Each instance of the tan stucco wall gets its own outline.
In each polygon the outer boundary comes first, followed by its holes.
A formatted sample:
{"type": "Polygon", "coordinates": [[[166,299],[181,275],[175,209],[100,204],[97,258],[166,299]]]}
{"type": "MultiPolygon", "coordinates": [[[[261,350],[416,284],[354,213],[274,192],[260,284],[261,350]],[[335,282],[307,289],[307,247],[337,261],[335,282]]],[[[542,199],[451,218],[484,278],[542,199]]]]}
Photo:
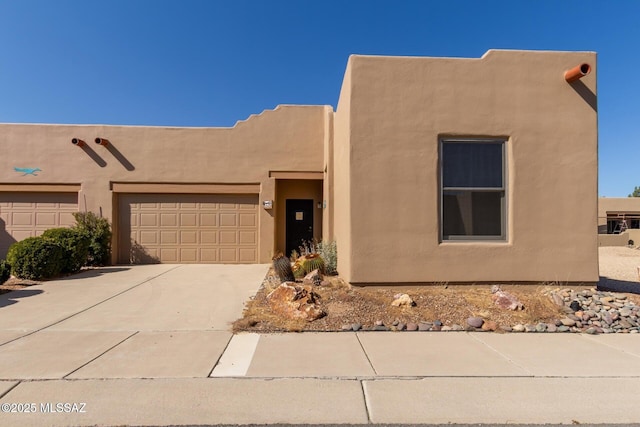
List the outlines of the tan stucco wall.
{"type": "Polygon", "coordinates": [[[351,198],[351,125],[352,57],[350,57],[345,73],[338,103],[334,118],[333,155],[333,174],[334,178],[333,203],[329,202],[329,214],[333,219],[333,238],[336,242],[337,252],[337,270],[348,282],[351,277],[351,265],[353,256],[351,242],[352,235],[351,198]]]}
{"type": "Polygon", "coordinates": [[[597,66],[595,53],[491,51],[479,59],[423,58],[352,56],[349,61],[335,119],[335,202],[341,207],[335,218],[335,232],[338,243],[340,273],[353,283],[513,281],[547,281],[594,282],[598,280],[597,237],[597,116],[595,104],[597,66]],[[441,242],[439,234],[439,140],[440,136],[507,137],[507,218],[508,240],[504,242],[441,242]],[[577,83],[569,84],[563,78],[564,71],[584,61],[592,65],[592,72],[577,83]]]}
{"type": "MultiPolygon", "coordinates": [[[[232,128],[180,128],[111,126],[0,124],[0,184],[54,184],[69,183],[80,184],[79,209],[97,212],[112,220],[114,215],[114,195],[109,187],[111,182],[162,183],[251,183],[260,185],[260,204],[264,200],[275,200],[275,179],[269,177],[269,171],[322,171],[324,167],[323,146],[326,136],[327,106],[281,106],[239,122],[232,128]],[[85,151],[70,144],[73,137],[86,141],[93,156],[106,166],[102,167],[85,151]],[[121,162],[117,158],[118,154],[94,143],[96,137],[107,138],[125,160],[121,162]],[[14,171],[13,167],[40,168],[38,176],[24,176],[14,171]]],[[[274,217],[272,212],[260,208],[260,262],[270,262],[275,243],[274,217]]]]}
{"type": "Polygon", "coordinates": [[[623,233],[617,234],[598,234],[598,242],[599,246],[627,246],[629,241],[632,240],[634,245],[636,246],[640,245],[640,229],[629,229],[623,233]]]}

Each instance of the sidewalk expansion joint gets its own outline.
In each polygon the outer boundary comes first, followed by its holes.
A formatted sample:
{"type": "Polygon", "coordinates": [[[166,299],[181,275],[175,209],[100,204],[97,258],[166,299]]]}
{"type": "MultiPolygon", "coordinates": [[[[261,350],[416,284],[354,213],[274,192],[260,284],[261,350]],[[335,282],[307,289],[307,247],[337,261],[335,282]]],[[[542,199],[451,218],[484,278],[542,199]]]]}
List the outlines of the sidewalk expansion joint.
{"type": "Polygon", "coordinates": [[[626,349],[618,347],[613,346],[607,343],[599,341],[595,336],[590,335],[586,335],[584,338],[594,343],[596,343],[621,352],[640,359],[640,355],[638,354],[626,351],[626,349]]]}
{"type": "Polygon", "coordinates": [[[356,332],[355,335],[362,350],[371,368],[376,376],[378,375],[378,374],[373,364],[370,359],[368,354],[365,349],[360,339],[359,333],[356,332]]]}
{"type": "Polygon", "coordinates": [[[365,387],[365,381],[360,380],[362,381],[359,381],[361,390],[362,392],[363,400],[367,417],[367,422],[368,424],[372,424],[370,409],[369,401],[367,393],[365,387]]]}
{"type": "Polygon", "coordinates": [[[20,384],[22,383],[22,381],[18,381],[18,382],[3,393],[0,394],[0,399],[4,398],[5,396],[13,390],[20,384]]]}
{"type": "Polygon", "coordinates": [[[181,265],[178,265],[170,269],[147,279],[128,288],[111,296],[88,307],[45,326],[32,331],[21,336],[0,344],[0,347],[13,342],[29,336],[39,332],[63,322],[69,319],[85,312],[93,308],[119,296],[140,286],[146,283],[172,271],[176,269],[181,267],[181,265]]]}
{"type": "Polygon", "coordinates": [[[520,369],[521,369],[525,372],[529,373],[531,376],[535,376],[532,372],[524,367],[517,363],[513,360],[484,341],[478,338],[477,338],[475,334],[468,334],[469,336],[489,349],[493,351],[501,357],[520,369]]]}
{"type": "Polygon", "coordinates": [[[95,357],[78,367],[69,372],[61,378],[66,380],[69,375],[71,375],[86,366],[104,355],[113,349],[126,341],[135,335],[139,333],[139,331],[137,331],[132,334],[128,336],[114,345],[110,347],[95,357]]]}
{"type": "Polygon", "coordinates": [[[231,342],[235,335],[233,333],[229,338],[223,350],[219,355],[215,362],[214,363],[207,376],[207,377],[211,377],[212,374],[219,362],[222,357],[227,350],[231,342]]]}

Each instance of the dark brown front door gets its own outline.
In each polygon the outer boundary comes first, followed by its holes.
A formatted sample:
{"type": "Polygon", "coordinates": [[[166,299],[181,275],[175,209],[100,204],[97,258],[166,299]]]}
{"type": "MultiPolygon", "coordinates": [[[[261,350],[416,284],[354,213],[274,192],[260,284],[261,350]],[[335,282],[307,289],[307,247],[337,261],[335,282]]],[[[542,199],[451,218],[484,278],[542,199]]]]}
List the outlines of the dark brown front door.
{"type": "Polygon", "coordinates": [[[290,256],[293,249],[297,250],[302,243],[313,239],[313,199],[286,199],[286,255],[290,256]]]}

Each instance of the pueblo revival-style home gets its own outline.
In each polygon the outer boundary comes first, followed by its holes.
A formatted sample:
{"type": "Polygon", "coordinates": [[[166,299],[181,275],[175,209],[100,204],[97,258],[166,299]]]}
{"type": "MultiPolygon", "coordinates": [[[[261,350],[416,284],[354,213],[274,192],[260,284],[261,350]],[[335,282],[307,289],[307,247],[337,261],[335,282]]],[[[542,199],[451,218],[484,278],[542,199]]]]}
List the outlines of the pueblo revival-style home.
{"type": "Polygon", "coordinates": [[[136,126],[1,124],[0,134],[0,258],[11,243],[53,227],[72,224],[72,211],[93,211],[113,222],[113,263],[150,262],[177,263],[269,263],[276,250],[289,252],[306,239],[336,240],[340,275],[353,284],[460,282],[597,282],[597,140],[596,53],[586,52],[511,51],[491,50],[479,59],[455,58],[355,56],[349,58],[336,111],[329,106],[279,106],[250,117],[231,128],[177,128],[136,126]]]}

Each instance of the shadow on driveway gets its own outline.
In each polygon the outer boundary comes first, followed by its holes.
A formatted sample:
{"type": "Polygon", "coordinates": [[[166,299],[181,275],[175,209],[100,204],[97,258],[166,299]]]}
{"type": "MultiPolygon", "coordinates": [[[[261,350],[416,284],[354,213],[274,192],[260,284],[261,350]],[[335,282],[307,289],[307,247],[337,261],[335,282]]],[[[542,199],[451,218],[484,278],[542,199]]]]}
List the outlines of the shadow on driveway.
{"type": "Polygon", "coordinates": [[[601,276],[597,288],[598,290],[629,293],[640,294],[640,283],[638,282],[626,281],[609,278],[610,277],[601,276]]]}
{"type": "Polygon", "coordinates": [[[43,291],[39,289],[30,289],[24,288],[26,289],[22,289],[16,290],[0,295],[0,308],[11,305],[17,303],[16,299],[23,298],[43,293],[43,291]]]}
{"type": "Polygon", "coordinates": [[[83,279],[102,276],[106,274],[127,271],[131,269],[130,267],[98,267],[85,270],[78,273],[63,277],[60,277],[56,279],[70,280],[79,279],[83,279]]]}

